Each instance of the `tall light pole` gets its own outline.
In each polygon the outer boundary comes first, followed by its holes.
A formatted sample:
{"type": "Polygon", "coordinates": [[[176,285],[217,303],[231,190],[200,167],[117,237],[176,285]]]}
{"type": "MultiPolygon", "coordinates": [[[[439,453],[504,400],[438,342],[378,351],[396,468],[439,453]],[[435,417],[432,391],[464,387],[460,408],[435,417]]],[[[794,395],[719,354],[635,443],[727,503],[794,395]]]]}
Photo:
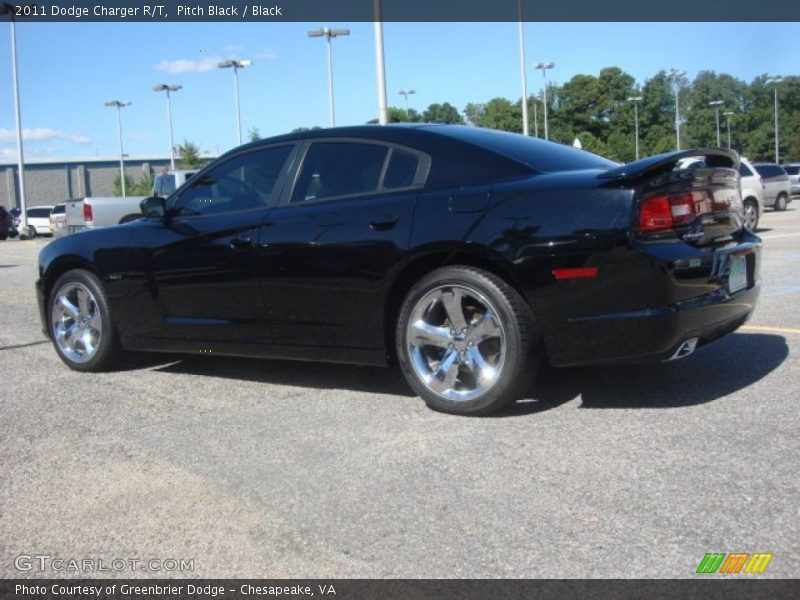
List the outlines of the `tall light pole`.
{"type": "Polygon", "coordinates": [[[388,125],[388,110],[386,86],[382,15],[381,0],[373,0],[374,20],[374,38],[376,65],[376,79],[378,95],[378,121],[380,125],[388,125]]]}
{"type": "Polygon", "coordinates": [[[674,88],[675,98],[675,118],[676,140],[676,149],[680,151],[680,130],[679,107],[679,102],[680,80],[685,75],[685,71],[681,71],[673,68],[667,72],[667,76],[672,79],[674,88]]]}
{"type": "Polygon", "coordinates": [[[523,125],[523,135],[529,136],[528,110],[527,101],[528,97],[527,90],[526,62],[525,55],[525,48],[522,5],[521,0],[518,0],[518,12],[519,16],[518,27],[519,42],[520,62],[520,73],[522,93],[522,101],[521,101],[523,125]]]}
{"type": "Polygon", "coordinates": [[[778,108],[777,85],[783,81],[783,76],[777,76],[769,78],[765,82],[766,85],[774,84],[774,117],[775,139],[775,162],[779,164],[779,137],[778,114],[778,108]]]}
{"type": "Polygon", "coordinates": [[[115,100],[105,102],[105,106],[109,107],[113,107],[117,109],[118,132],[119,138],[120,166],[121,189],[123,198],[126,196],[126,191],[124,165],[124,158],[123,141],[121,119],[121,108],[131,105],[131,102],[115,100]]]}
{"type": "Polygon", "coordinates": [[[543,75],[543,79],[544,83],[543,88],[544,120],[544,136],[545,140],[549,140],[547,109],[546,73],[546,71],[555,67],[554,62],[539,62],[534,65],[534,69],[541,70],[543,75]]]}
{"type": "Polygon", "coordinates": [[[634,97],[628,97],[627,100],[634,102],[635,122],[635,154],[636,160],[639,160],[640,155],[639,150],[639,131],[638,108],[638,103],[643,100],[642,96],[636,96],[634,97]]]}
{"type": "Polygon", "coordinates": [[[716,131],[717,147],[721,147],[720,132],[720,125],[719,114],[720,107],[724,102],[721,100],[707,102],[709,106],[713,106],[715,109],[716,127],[716,131]]]}
{"type": "Polygon", "coordinates": [[[404,96],[405,102],[405,108],[406,118],[409,114],[408,103],[408,95],[412,95],[416,93],[414,89],[402,89],[398,91],[398,95],[404,96]]]}
{"type": "Polygon", "coordinates": [[[331,127],[335,127],[335,112],[334,97],[333,74],[332,47],[331,39],[340,36],[350,36],[350,29],[332,29],[324,27],[317,30],[307,31],[308,37],[325,37],[327,42],[328,75],[330,122],[331,127]]]}
{"type": "Polygon", "coordinates": [[[730,111],[727,111],[723,113],[726,117],[727,125],[727,146],[730,151],[731,148],[731,135],[730,118],[734,113],[730,111]]]}
{"type": "Polygon", "coordinates": [[[246,67],[252,64],[251,60],[228,60],[217,63],[219,68],[233,68],[234,76],[235,95],[236,105],[236,116],[238,140],[238,144],[242,145],[242,134],[241,125],[240,106],[239,85],[238,70],[246,67]]]}
{"type": "Polygon", "coordinates": [[[32,237],[28,229],[27,216],[27,208],[24,181],[24,160],[21,115],[16,42],[16,34],[14,14],[16,7],[0,2],[0,14],[8,14],[10,26],[11,51],[16,125],[17,150],[18,158],[17,172],[19,195],[19,206],[21,213],[21,237],[32,237]]]}
{"type": "Polygon", "coordinates": [[[170,93],[178,91],[183,87],[179,85],[158,84],[152,88],[155,92],[165,91],[166,93],[168,112],[169,137],[170,145],[170,158],[171,170],[175,170],[173,129],[172,122],[171,100],[170,93]]]}

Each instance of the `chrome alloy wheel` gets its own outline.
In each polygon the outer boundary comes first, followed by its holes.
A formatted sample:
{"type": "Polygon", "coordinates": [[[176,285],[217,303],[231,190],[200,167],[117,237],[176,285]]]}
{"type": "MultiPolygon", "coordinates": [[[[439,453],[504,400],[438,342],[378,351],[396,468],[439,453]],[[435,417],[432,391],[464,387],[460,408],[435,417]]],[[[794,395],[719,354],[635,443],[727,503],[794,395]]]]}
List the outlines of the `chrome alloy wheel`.
{"type": "Polygon", "coordinates": [[[747,202],[744,206],[744,215],[743,224],[746,230],[752,232],[755,230],[757,224],[758,218],[758,210],[756,206],[753,202],[747,202]]]}
{"type": "Polygon", "coordinates": [[[431,290],[416,303],[406,328],[406,342],[411,365],[420,381],[433,392],[449,401],[470,401],[484,394],[492,388],[499,379],[503,368],[506,352],[506,334],[502,323],[494,306],[481,293],[462,285],[444,285],[431,290]]]}
{"type": "Polygon", "coordinates": [[[51,325],[53,338],[64,356],[69,360],[76,363],[84,363],[92,359],[97,352],[102,332],[102,319],[99,307],[94,296],[89,289],[80,283],[70,282],[65,284],[56,292],[51,311],[51,325]]]}

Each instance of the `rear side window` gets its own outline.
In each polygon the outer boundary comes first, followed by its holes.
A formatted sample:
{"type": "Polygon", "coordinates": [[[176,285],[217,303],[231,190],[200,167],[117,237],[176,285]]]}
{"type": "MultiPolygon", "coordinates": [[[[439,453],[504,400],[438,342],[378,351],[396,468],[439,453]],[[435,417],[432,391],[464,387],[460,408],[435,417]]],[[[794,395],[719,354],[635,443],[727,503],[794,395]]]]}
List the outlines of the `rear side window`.
{"type": "Polygon", "coordinates": [[[27,210],[27,216],[30,218],[48,218],[51,212],[49,208],[32,208],[27,210]]]}
{"type": "Polygon", "coordinates": [[[64,214],[65,212],[65,205],[61,204],[56,206],[52,209],[51,214],[64,214]]]}
{"type": "Polygon", "coordinates": [[[293,203],[376,192],[388,149],[383,145],[351,142],[314,143],[306,154],[302,170],[295,186],[291,201],[293,203]]]}
{"type": "Polygon", "coordinates": [[[392,153],[387,171],[384,178],[383,187],[387,189],[395,189],[407,187],[413,184],[419,165],[419,159],[417,155],[395,149],[392,153]]]}
{"type": "Polygon", "coordinates": [[[743,177],[749,177],[754,176],[754,174],[744,163],[740,163],[739,170],[740,176],[743,177]]]}
{"type": "Polygon", "coordinates": [[[788,175],[796,175],[800,174],[800,166],[786,166],[784,168],[788,175]]]}

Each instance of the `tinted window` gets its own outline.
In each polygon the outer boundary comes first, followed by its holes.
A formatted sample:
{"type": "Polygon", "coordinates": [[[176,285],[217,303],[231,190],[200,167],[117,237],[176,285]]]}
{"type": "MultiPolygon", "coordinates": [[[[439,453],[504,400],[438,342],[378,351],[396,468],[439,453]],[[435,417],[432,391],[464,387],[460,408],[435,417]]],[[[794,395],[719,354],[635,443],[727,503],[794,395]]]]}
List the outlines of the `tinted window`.
{"type": "Polygon", "coordinates": [[[800,174],[800,166],[786,166],[784,168],[788,175],[796,175],[800,174]]]}
{"type": "Polygon", "coordinates": [[[56,206],[52,209],[51,214],[64,214],[65,212],[65,205],[61,204],[56,206]]]}
{"type": "Polygon", "coordinates": [[[177,199],[174,206],[175,213],[182,216],[220,213],[258,208],[266,206],[280,174],[293,147],[289,145],[250,152],[233,157],[211,169],[195,180],[189,188],[184,190],[177,199]]]}
{"type": "Polygon", "coordinates": [[[382,145],[359,143],[342,143],[314,143],[308,151],[292,197],[292,203],[348,195],[362,194],[376,191],[388,148],[382,145]]]}
{"type": "Polygon", "coordinates": [[[31,208],[26,211],[28,218],[48,218],[50,214],[50,208],[31,208]]]}
{"type": "Polygon", "coordinates": [[[417,156],[407,152],[396,150],[392,154],[387,171],[384,178],[383,187],[389,189],[403,188],[412,185],[419,165],[419,159],[417,156]]]}
{"type": "Polygon", "coordinates": [[[739,170],[740,176],[743,177],[747,177],[754,176],[754,174],[744,163],[740,163],[739,170]]]}
{"type": "Polygon", "coordinates": [[[568,146],[550,143],[539,139],[520,135],[475,127],[468,127],[454,125],[435,130],[458,139],[484,147],[490,150],[518,161],[542,172],[553,172],[586,169],[600,169],[607,170],[619,166],[618,164],[594,154],[568,146]]]}

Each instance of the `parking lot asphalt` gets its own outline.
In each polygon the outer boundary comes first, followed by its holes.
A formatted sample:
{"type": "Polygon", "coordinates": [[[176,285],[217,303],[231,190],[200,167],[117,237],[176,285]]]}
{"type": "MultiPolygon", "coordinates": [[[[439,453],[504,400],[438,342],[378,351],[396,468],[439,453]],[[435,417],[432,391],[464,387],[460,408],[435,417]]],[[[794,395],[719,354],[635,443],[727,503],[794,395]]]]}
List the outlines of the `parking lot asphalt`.
{"type": "Polygon", "coordinates": [[[413,395],[396,369],[207,357],[134,356],[116,373],[80,374],[65,368],[40,330],[35,300],[36,256],[47,240],[0,242],[0,510],[0,577],[109,576],[436,578],[461,577],[691,577],[706,552],[767,552],[775,555],[762,577],[800,577],[800,493],[798,489],[800,359],[800,207],[796,201],[786,213],[765,213],[759,234],[764,238],[761,300],[754,318],[738,332],[682,361],[659,365],[545,370],[529,399],[491,418],[460,418],[431,412],[413,395]],[[111,571],[70,571],[69,561],[89,558],[111,571]],[[175,570],[169,558],[194,562],[175,570]],[[63,559],[57,572],[49,560],[63,559]]]}

